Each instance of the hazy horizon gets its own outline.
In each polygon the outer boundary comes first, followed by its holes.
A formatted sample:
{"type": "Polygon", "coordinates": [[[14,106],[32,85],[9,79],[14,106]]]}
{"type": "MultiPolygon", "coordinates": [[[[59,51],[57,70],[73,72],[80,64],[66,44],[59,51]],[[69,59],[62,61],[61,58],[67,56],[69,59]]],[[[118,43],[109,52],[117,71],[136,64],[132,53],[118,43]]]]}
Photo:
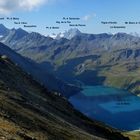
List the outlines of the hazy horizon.
{"type": "Polygon", "coordinates": [[[94,1],[88,0],[82,0],[78,1],[70,0],[33,0],[35,1],[23,0],[21,3],[17,0],[13,0],[12,3],[8,0],[3,1],[1,0],[0,3],[0,23],[2,23],[8,27],[13,29],[13,27],[18,28],[28,25],[34,25],[38,27],[33,27],[31,28],[27,27],[23,28],[28,31],[33,31],[38,32],[44,35],[48,35],[54,33],[56,34],[62,32],[71,28],[78,28],[81,32],[88,33],[96,34],[103,33],[112,33],[114,34],[118,32],[133,33],[138,32],[136,33],[140,34],[140,30],[139,29],[140,25],[140,21],[139,17],[137,13],[140,13],[139,5],[140,1],[136,0],[131,1],[131,0],[93,0],[94,1]],[[14,20],[10,20],[14,17],[19,19],[14,20]],[[24,24],[18,24],[18,22],[24,22],[24,24]],[[51,29],[48,27],[55,27],[55,29],[51,29]],[[76,23],[78,25],[75,27],[76,23]]]}

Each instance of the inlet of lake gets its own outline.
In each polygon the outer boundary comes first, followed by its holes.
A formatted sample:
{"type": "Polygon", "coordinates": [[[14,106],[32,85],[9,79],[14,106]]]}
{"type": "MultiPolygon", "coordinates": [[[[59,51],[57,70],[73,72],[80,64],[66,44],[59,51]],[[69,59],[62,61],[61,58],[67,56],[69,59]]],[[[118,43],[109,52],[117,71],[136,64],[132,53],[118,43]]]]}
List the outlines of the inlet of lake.
{"type": "Polygon", "coordinates": [[[82,91],[79,93],[75,95],[70,97],[69,100],[77,110],[81,111],[84,114],[90,118],[96,120],[103,122],[106,124],[112,126],[110,127],[116,128],[120,130],[130,131],[135,130],[139,130],[140,128],[140,97],[138,97],[127,91],[119,89],[101,86],[84,86],[82,91]]]}

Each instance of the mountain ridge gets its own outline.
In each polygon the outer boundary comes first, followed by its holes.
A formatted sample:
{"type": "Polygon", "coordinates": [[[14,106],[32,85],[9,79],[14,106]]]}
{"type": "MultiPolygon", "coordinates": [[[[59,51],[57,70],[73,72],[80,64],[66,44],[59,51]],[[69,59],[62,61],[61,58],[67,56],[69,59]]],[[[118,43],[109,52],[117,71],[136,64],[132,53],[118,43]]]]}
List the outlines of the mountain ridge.
{"type": "Polygon", "coordinates": [[[46,72],[39,67],[39,65],[33,61],[27,58],[25,58],[21,56],[15,52],[5,45],[1,43],[0,44],[0,54],[6,55],[8,57],[18,65],[23,68],[26,72],[31,74],[34,78],[45,86],[49,86],[47,87],[51,90],[54,90],[60,92],[67,97],[69,97],[69,94],[72,94],[73,92],[77,92],[81,89],[75,87],[71,85],[69,85],[66,83],[53,76],[53,75],[46,71],[46,72]],[[68,94],[66,96],[66,90],[68,94]]]}

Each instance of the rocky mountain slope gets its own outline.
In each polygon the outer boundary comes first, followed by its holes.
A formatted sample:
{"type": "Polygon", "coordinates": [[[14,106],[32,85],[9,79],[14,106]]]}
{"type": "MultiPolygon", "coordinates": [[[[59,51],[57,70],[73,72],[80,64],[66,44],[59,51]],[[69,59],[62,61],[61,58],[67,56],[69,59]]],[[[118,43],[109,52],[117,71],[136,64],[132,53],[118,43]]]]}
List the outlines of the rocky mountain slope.
{"type": "Polygon", "coordinates": [[[0,56],[0,139],[9,140],[57,140],[79,140],[77,139],[85,140],[98,140],[107,139],[118,140],[129,139],[122,136],[119,131],[114,130],[106,126],[101,123],[94,121],[92,121],[74,109],[72,105],[63,97],[56,93],[50,92],[45,88],[37,83],[30,75],[24,72],[21,68],[11,61],[8,57],[4,54],[0,56]]]}
{"type": "Polygon", "coordinates": [[[61,80],[57,78],[48,72],[47,69],[43,70],[40,66],[40,65],[31,60],[27,58],[23,57],[20,55],[16,53],[8,47],[5,45],[1,43],[0,44],[0,53],[1,55],[4,54],[9,57],[12,61],[24,69],[27,73],[31,74],[34,78],[35,79],[41,83],[43,85],[49,88],[49,90],[53,90],[59,92],[67,97],[72,94],[79,91],[80,89],[72,85],[67,84],[69,83],[64,82],[61,80]]]}
{"type": "Polygon", "coordinates": [[[1,37],[6,36],[9,32],[10,30],[6,28],[3,24],[0,24],[0,35],[1,37]]]}

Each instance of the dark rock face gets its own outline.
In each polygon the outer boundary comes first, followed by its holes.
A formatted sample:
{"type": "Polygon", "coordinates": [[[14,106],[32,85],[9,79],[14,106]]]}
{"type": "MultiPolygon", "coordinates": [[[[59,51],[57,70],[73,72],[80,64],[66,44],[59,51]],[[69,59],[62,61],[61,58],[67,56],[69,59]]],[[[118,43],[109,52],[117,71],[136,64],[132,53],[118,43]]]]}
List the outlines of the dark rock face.
{"type": "Polygon", "coordinates": [[[0,36],[2,37],[8,35],[8,34],[10,30],[6,28],[3,24],[0,24],[0,36]]]}

